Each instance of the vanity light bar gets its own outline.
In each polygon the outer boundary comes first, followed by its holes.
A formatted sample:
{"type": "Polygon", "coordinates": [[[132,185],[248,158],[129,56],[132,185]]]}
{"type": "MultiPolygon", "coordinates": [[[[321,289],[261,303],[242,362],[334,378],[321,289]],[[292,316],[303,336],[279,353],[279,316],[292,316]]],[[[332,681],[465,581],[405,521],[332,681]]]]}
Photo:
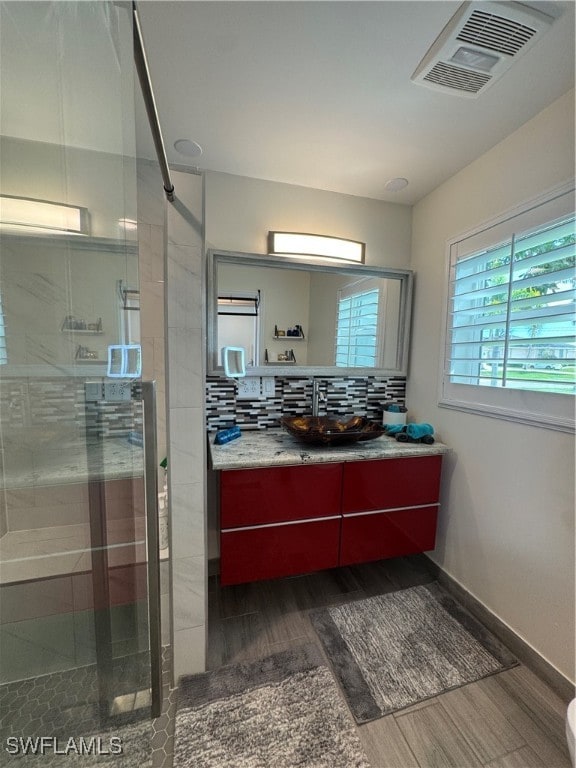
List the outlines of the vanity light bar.
{"type": "Polygon", "coordinates": [[[357,241],[329,236],[275,231],[268,231],[268,250],[270,254],[281,255],[287,255],[299,257],[318,257],[348,262],[365,263],[365,243],[357,241]]]}
{"type": "Polygon", "coordinates": [[[26,230],[36,232],[56,232],[70,234],[88,234],[88,213],[87,208],[54,202],[7,195],[0,195],[0,225],[2,229],[26,230]]]}

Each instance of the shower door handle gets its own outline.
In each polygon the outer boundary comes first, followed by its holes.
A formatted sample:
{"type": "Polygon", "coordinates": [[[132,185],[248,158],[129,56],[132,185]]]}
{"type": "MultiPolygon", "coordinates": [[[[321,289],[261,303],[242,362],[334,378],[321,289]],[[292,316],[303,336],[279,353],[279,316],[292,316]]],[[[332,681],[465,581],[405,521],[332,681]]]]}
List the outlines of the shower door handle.
{"type": "Polygon", "coordinates": [[[147,543],[147,564],[151,684],[151,717],[159,717],[162,707],[162,664],[161,633],[160,580],[159,526],[158,511],[157,471],[158,465],[156,431],[156,381],[141,381],[144,418],[144,470],[147,543]]]}

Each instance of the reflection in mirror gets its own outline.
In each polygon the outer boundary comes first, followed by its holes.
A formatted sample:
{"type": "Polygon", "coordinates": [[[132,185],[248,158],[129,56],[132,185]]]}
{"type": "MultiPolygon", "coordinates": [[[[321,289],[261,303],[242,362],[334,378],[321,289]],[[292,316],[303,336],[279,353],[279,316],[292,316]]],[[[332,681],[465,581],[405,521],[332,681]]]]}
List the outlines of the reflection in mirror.
{"type": "Polygon", "coordinates": [[[260,295],[259,291],[244,291],[239,293],[235,291],[224,288],[218,292],[217,303],[218,325],[218,359],[222,360],[222,351],[227,347],[239,347],[245,350],[246,364],[251,367],[257,365],[258,356],[259,328],[259,315],[260,295]]]}
{"type": "Polygon", "coordinates": [[[221,348],[228,345],[241,346],[246,350],[247,366],[255,373],[281,373],[285,367],[297,368],[294,372],[333,375],[351,373],[405,374],[409,328],[412,272],[365,266],[327,266],[268,256],[213,251],[209,255],[210,300],[209,305],[209,372],[220,373],[221,348]]]}
{"type": "Polygon", "coordinates": [[[130,370],[135,370],[128,347],[140,347],[139,292],[127,286],[138,285],[138,250],[135,242],[102,238],[55,235],[50,237],[3,234],[0,267],[0,363],[7,365],[3,372],[12,375],[21,371],[28,376],[32,365],[36,373],[72,373],[76,375],[107,375],[108,347],[115,345],[126,345],[130,370]],[[4,323],[10,334],[3,334],[4,323]]]}

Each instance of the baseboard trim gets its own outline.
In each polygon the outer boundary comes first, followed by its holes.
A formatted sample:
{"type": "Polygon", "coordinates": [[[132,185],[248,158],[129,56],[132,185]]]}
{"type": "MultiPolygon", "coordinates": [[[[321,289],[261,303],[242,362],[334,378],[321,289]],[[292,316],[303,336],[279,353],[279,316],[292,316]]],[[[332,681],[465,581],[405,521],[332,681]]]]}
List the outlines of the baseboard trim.
{"type": "Polygon", "coordinates": [[[422,555],[426,561],[426,565],[441,585],[457,599],[465,608],[481,622],[502,642],[514,653],[519,660],[552,688],[557,695],[567,704],[575,697],[575,685],[554,667],[500,619],[426,555],[422,555]]]}

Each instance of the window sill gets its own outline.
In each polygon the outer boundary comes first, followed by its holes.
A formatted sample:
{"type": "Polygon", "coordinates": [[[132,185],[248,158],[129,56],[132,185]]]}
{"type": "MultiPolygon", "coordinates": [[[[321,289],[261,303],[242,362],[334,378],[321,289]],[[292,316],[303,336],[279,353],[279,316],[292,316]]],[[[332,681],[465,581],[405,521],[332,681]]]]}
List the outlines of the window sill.
{"type": "Polygon", "coordinates": [[[443,399],[438,402],[439,407],[465,412],[541,428],[573,434],[575,430],[575,419],[564,419],[557,417],[547,416],[543,414],[516,410],[493,406],[489,407],[480,403],[474,403],[443,399]]]}

